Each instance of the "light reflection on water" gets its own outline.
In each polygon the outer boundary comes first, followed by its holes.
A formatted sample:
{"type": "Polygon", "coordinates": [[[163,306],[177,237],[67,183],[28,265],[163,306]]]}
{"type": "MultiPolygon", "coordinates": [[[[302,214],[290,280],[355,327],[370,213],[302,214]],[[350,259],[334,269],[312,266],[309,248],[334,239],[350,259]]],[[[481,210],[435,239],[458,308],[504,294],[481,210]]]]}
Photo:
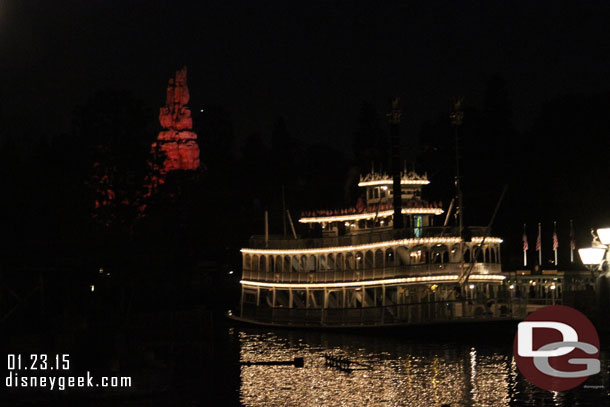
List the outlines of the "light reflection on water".
{"type": "Polygon", "coordinates": [[[602,352],[602,374],[589,378],[587,385],[604,385],[603,389],[578,389],[561,393],[544,391],[531,386],[518,372],[512,353],[512,338],[495,340],[500,346],[463,341],[444,343],[440,340],[406,340],[396,336],[364,336],[323,332],[250,330],[239,330],[240,361],[287,361],[297,357],[304,357],[305,368],[295,368],[291,366],[241,366],[240,402],[246,406],[438,406],[445,404],[456,406],[533,406],[544,405],[561,407],[574,405],[589,406],[610,405],[607,352],[602,352]],[[353,372],[347,372],[325,365],[324,353],[345,357],[355,363],[353,372]]]}

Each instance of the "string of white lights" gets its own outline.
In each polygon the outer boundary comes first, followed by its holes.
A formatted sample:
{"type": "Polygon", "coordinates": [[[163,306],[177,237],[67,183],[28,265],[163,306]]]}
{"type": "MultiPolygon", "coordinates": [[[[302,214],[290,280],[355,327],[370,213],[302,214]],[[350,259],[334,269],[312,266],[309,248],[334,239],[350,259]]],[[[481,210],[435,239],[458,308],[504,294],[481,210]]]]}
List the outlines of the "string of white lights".
{"type": "MultiPolygon", "coordinates": [[[[388,185],[393,185],[393,179],[380,179],[378,180],[366,181],[362,181],[358,183],[359,187],[371,186],[388,185]]],[[[430,180],[401,179],[401,185],[425,185],[430,184],[430,180]]]]}
{"type": "MultiPolygon", "coordinates": [[[[434,244],[457,244],[462,240],[458,237],[429,237],[427,238],[415,238],[387,241],[375,243],[358,245],[339,246],[317,249],[257,249],[245,248],[241,249],[241,253],[252,254],[287,255],[312,254],[321,254],[356,251],[372,249],[399,246],[425,245],[434,244]]],[[[484,240],[486,244],[500,244],[504,240],[494,237],[488,237],[484,240]]],[[[473,237],[471,243],[476,245],[481,243],[483,237],[473,237]]]]}
{"type": "MultiPolygon", "coordinates": [[[[393,215],[393,210],[385,210],[378,213],[372,212],[344,215],[312,217],[306,217],[299,219],[299,222],[304,223],[335,222],[347,221],[352,220],[373,219],[376,217],[385,217],[393,215]]],[[[428,214],[439,215],[445,212],[440,208],[403,208],[401,211],[402,214],[428,214]]]]}
{"type": "MultiPolygon", "coordinates": [[[[293,289],[322,288],[360,287],[366,286],[379,285],[404,284],[415,283],[435,283],[458,282],[459,275],[441,275],[439,276],[432,276],[412,277],[385,279],[377,280],[357,281],[330,283],[274,283],[245,280],[241,280],[240,283],[245,286],[263,287],[272,288],[289,288],[293,289]]],[[[468,278],[470,282],[501,282],[507,277],[500,275],[472,275],[468,278]]]]}

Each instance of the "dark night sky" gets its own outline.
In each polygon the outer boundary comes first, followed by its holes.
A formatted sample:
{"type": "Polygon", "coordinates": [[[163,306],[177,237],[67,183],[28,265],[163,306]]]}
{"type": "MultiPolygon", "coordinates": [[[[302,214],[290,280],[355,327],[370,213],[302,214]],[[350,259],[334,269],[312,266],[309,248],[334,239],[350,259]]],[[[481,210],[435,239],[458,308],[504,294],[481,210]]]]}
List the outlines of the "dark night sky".
{"type": "Polygon", "coordinates": [[[609,11],[608,2],[475,1],[371,2],[248,2],[112,1],[88,0],[20,1],[0,0],[0,61],[3,123],[12,123],[4,131],[28,132],[32,135],[69,131],[73,109],[99,88],[127,89],[156,109],[163,103],[166,80],[180,65],[188,64],[193,109],[206,105],[221,105],[231,111],[241,138],[253,131],[269,132],[277,115],[285,115],[290,132],[305,141],[329,140],[336,146],[347,145],[362,100],[368,100],[384,113],[390,95],[401,94],[407,132],[417,132],[423,122],[449,110],[453,96],[462,95],[470,104],[481,105],[486,80],[497,72],[505,78],[514,108],[514,121],[520,131],[528,127],[540,103],[556,95],[571,92],[591,93],[610,89],[610,36],[608,32],[609,11]]]}

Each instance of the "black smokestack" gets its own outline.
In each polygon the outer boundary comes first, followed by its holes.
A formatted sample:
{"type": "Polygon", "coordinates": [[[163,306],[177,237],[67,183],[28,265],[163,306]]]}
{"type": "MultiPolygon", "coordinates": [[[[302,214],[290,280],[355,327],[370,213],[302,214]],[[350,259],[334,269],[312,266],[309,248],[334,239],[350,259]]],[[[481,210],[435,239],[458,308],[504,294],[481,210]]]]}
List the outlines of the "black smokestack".
{"type": "Polygon", "coordinates": [[[395,97],[392,101],[392,107],[390,111],[387,115],[390,126],[391,148],[391,168],[393,180],[393,208],[394,212],[393,221],[393,229],[402,229],[404,225],[402,210],[401,175],[400,170],[401,159],[400,152],[400,133],[399,128],[401,116],[401,111],[399,107],[399,98],[395,97]]]}

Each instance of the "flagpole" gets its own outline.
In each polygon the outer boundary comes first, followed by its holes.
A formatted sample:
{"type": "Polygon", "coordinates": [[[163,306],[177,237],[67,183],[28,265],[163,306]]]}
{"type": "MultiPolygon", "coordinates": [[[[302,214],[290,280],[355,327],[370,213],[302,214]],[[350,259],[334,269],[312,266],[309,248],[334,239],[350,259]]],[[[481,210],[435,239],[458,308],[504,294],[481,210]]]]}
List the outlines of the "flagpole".
{"type": "Polygon", "coordinates": [[[539,258],[539,266],[542,266],[542,252],[541,233],[541,224],[539,221],[538,226],[538,242],[536,242],[540,244],[536,244],[540,247],[538,247],[539,251],[538,250],[539,258]]]}
{"type": "Polygon", "coordinates": [[[574,261],[574,250],[575,246],[574,235],[573,224],[573,220],[570,220],[570,262],[573,263],[574,261]]]}
{"type": "Polygon", "coordinates": [[[558,264],[558,250],[557,252],[558,246],[557,227],[557,221],[554,221],[554,229],[553,242],[554,254],[555,264],[556,268],[558,264]]]}
{"type": "Polygon", "coordinates": [[[526,228],[526,224],[524,223],[523,242],[523,263],[525,268],[527,265],[527,251],[528,247],[527,240],[526,228]]]}

